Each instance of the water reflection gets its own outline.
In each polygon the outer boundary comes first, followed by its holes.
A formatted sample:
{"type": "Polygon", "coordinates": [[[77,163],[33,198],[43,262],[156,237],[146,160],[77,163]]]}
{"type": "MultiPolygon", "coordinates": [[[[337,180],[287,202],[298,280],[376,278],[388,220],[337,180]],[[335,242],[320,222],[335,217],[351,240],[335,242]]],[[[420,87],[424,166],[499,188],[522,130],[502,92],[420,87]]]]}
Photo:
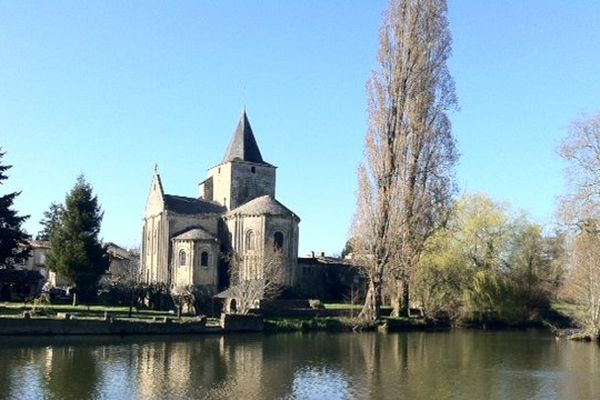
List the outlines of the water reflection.
{"type": "Polygon", "coordinates": [[[537,398],[588,399],[600,397],[600,350],[595,344],[556,341],[547,333],[535,331],[505,332],[458,331],[442,333],[376,334],[303,334],[216,336],[173,338],[28,338],[4,339],[0,345],[0,398],[29,399],[46,398],[50,399],[123,398],[130,399],[169,398],[248,399],[344,399],[357,398],[394,399],[398,398],[477,399],[537,398]]]}

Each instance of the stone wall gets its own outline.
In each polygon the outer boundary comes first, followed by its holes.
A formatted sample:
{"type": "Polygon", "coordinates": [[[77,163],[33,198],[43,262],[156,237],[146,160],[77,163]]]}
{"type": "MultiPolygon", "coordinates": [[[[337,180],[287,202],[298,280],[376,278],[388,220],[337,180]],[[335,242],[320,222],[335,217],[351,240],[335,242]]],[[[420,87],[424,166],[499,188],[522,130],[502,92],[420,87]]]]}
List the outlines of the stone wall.
{"type": "Polygon", "coordinates": [[[97,320],[78,320],[74,319],[68,320],[37,318],[26,319],[10,318],[0,318],[0,335],[109,335],[118,334],[122,335],[135,334],[189,334],[214,332],[216,330],[205,327],[206,321],[202,320],[195,322],[179,322],[168,319],[161,322],[146,322],[114,320],[103,321],[97,320]]]}
{"type": "Polygon", "coordinates": [[[238,207],[254,199],[264,195],[269,195],[275,199],[276,174],[276,170],[273,166],[240,161],[233,161],[231,169],[232,173],[231,178],[230,210],[238,207]]]}
{"type": "Polygon", "coordinates": [[[221,316],[221,328],[226,332],[259,332],[263,331],[264,321],[262,316],[255,315],[249,314],[235,314],[223,313],[221,316]]]}
{"type": "Polygon", "coordinates": [[[345,260],[328,257],[307,257],[298,259],[298,282],[297,287],[301,294],[309,298],[319,299],[326,302],[348,302],[352,296],[354,300],[360,303],[363,298],[366,285],[366,280],[360,273],[359,269],[345,260]]]}

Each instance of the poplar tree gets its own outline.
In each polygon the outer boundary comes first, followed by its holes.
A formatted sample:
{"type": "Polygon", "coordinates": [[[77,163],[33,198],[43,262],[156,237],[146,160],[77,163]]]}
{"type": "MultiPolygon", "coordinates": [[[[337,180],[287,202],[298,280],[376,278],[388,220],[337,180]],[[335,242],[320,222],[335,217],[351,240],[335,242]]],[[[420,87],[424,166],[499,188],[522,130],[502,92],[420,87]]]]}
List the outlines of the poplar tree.
{"type": "MultiPolygon", "coordinates": [[[[29,257],[30,251],[30,247],[28,241],[30,237],[21,226],[30,216],[19,216],[13,206],[14,200],[21,192],[13,192],[0,196],[0,268],[11,268],[16,264],[22,263],[29,257]]],[[[0,186],[9,177],[5,173],[13,166],[2,164],[1,161],[5,153],[0,148],[0,186]]]]}
{"type": "Polygon", "coordinates": [[[80,175],[74,187],[66,197],[63,210],[60,214],[60,223],[53,228],[50,234],[50,248],[48,256],[48,265],[54,271],[61,274],[73,282],[81,300],[89,300],[94,296],[99,278],[108,268],[110,260],[98,237],[103,216],[97,198],[93,193],[91,185],[85,181],[84,177],[80,175]]]}
{"type": "Polygon", "coordinates": [[[378,55],[378,66],[368,83],[368,128],[365,141],[365,161],[359,168],[358,177],[359,183],[357,211],[353,227],[356,250],[368,278],[369,285],[364,307],[361,314],[364,318],[375,319],[379,317],[384,282],[394,290],[394,314],[408,314],[411,272],[417,264],[425,242],[444,222],[454,190],[453,167],[458,158],[447,112],[457,106],[454,85],[446,64],[451,52],[451,38],[448,28],[446,0],[391,0],[380,31],[380,45],[378,55]]]}

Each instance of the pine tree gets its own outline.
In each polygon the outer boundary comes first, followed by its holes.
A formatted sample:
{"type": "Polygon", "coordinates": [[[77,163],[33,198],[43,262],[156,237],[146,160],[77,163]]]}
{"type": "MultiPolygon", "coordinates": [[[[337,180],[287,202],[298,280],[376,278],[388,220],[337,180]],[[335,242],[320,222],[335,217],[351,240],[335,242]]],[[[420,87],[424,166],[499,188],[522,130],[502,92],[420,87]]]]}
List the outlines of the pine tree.
{"type": "Polygon", "coordinates": [[[61,213],[62,213],[64,209],[62,205],[58,203],[52,202],[47,210],[43,214],[43,219],[39,222],[42,228],[36,236],[36,240],[48,241],[52,232],[54,228],[60,224],[61,213]]]}
{"type": "MultiPolygon", "coordinates": [[[[16,211],[12,208],[14,200],[21,192],[14,192],[0,196],[0,268],[11,268],[16,264],[23,262],[29,257],[30,251],[30,247],[28,241],[30,237],[21,226],[29,216],[19,216],[16,211]]],[[[0,147],[0,186],[8,177],[5,172],[13,167],[10,165],[2,165],[1,161],[4,155],[0,147]]]]}
{"type": "Polygon", "coordinates": [[[48,256],[48,265],[54,271],[63,275],[74,283],[81,300],[91,300],[95,294],[98,281],[109,265],[109,258],[98,238],[103,214],[98,203],[98,199],[93,194],[91,185],[85,181],[84,177],[80,176],[71,192],[66,196],[64,209],[61,213],[60,223],[50,233],[50,250],[48,256]]]}

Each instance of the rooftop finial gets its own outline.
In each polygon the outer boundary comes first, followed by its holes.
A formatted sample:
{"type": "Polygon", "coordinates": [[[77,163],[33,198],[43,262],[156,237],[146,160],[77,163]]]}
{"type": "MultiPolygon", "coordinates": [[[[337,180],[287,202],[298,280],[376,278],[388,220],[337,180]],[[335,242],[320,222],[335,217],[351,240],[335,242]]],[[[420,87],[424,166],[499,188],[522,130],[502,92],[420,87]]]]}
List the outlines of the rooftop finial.
{"type": "Polygon", "coordinates": [[[154,168],[154,173],[157,174],[158,174],[158,166],[156,162],[155,161],[154,168]]]}

